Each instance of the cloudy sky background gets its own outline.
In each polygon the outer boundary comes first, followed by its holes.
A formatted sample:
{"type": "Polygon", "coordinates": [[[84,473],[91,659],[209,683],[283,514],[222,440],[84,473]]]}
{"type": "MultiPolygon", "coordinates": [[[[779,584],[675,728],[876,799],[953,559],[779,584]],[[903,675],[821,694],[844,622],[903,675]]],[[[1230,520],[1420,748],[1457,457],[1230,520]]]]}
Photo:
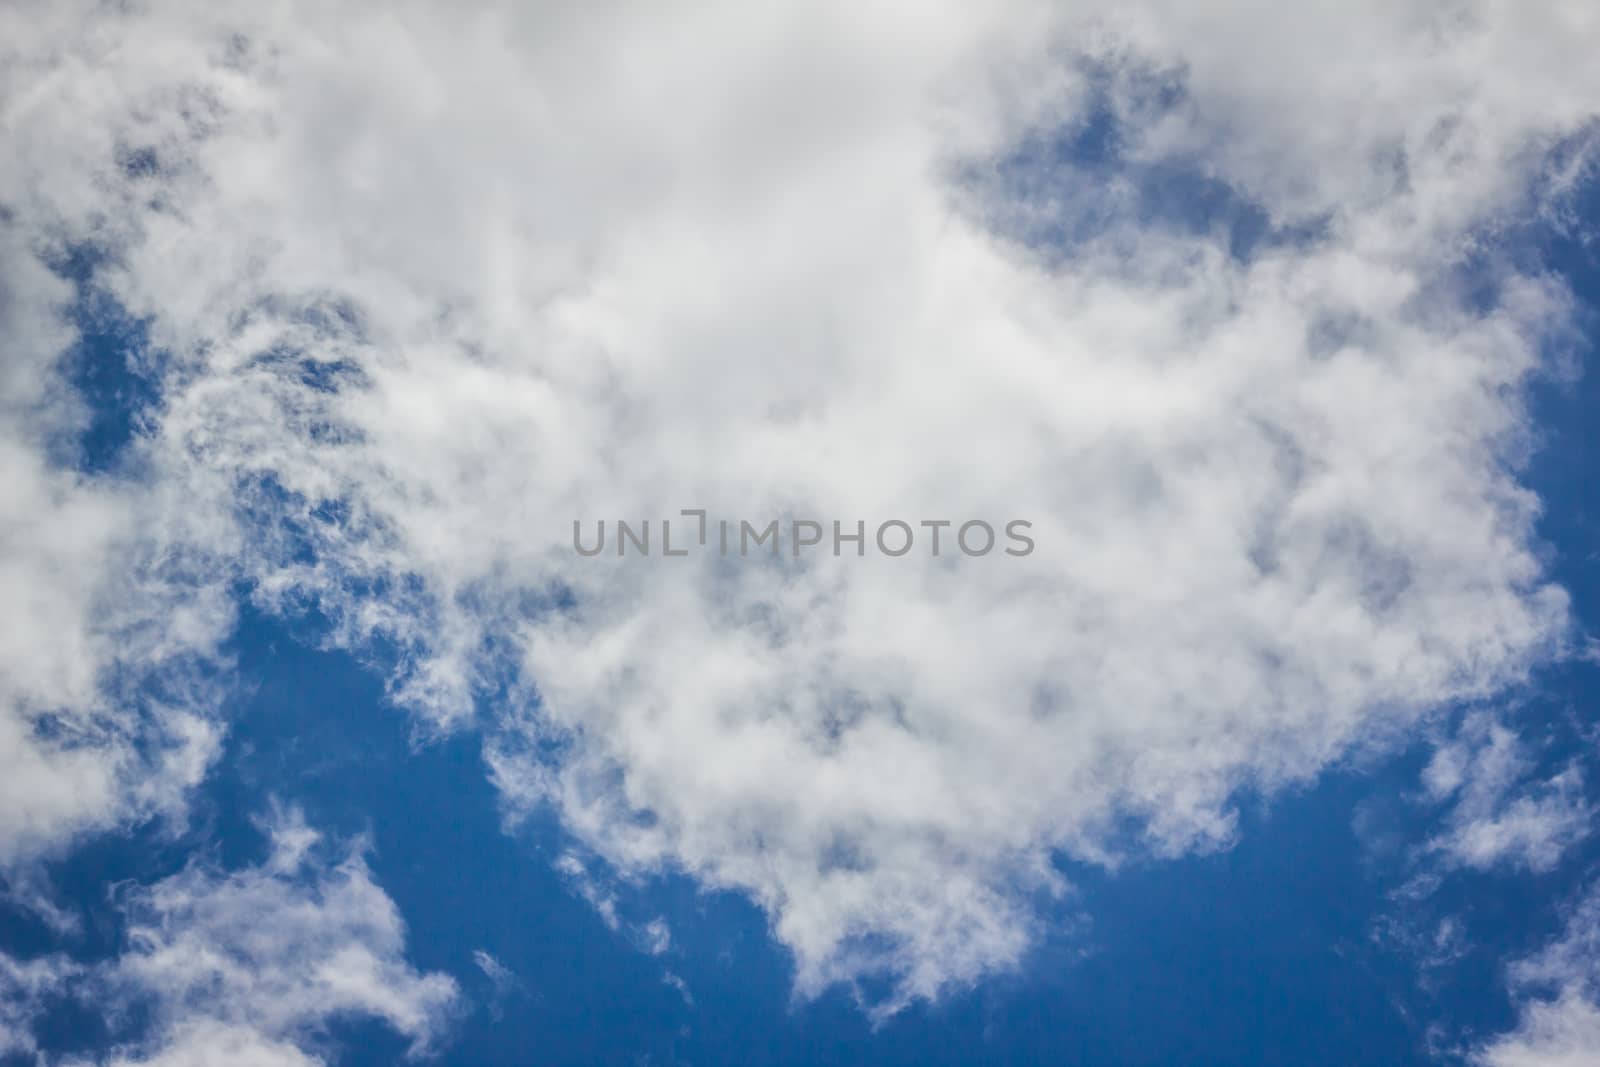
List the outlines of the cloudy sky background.
{"type": "Polygon", "coordinates": [[[1594,238],[1600,10],[1585,2],[1143,3],[779,5],[7,3],[0,14],[0,830],[0,1056],[55,1063],[710,1062],[828,1059],[1585,1064],[1600,1046],[1597,670],[1594,384],[1584,376],[1600,293],[1594,238]],[[571,521],[671,516],[690,506],[716,516],[1032,520],[1038,549],[1027,558],[579,559],[571,521]]]}

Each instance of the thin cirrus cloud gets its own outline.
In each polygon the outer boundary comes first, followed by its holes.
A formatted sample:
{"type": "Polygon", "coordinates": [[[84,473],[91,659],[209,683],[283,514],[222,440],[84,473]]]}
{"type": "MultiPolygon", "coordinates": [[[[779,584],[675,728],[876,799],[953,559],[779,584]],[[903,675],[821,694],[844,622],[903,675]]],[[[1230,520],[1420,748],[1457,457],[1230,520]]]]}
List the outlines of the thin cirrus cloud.
{"type": "Polygon", "coordinates": [[[5,631],[4,750],[40,801],[5,806],[5,857],[18,862],[137,812],[179,811],[223,730],[206,684],[237,580],[265,611],[324,613],[345,645],[403,648],[389,692],[427,730],[478,729],[509,817],[548,804],[583,851],[628,877],[673,870],[753,897],[795,959],[797,990],[888,977],[888,1009],[1016,964],[1036,936],[1036,896],[1066,890],[1057,863],[1224,848],[1236,834],[1232,797],[1308,779],[1356,745],[1400,735],[1446,703],[1493,696],[1566,646],[1568,598],[1544,576],[1532,534],[1539,503],[1517,480],[1531,437],[1520,389],[1563,357],[1575,320],[1562,285],[1477,251],[1486,233],[1559,204],[1589,160],[1600,16],[1588,3],[1348,4],[1314,10],[1148,3],[638,9],[503,5],[12,5],[0,17],[7,159],[0,163],[8,305],[28,311],[7,341],[24,356],[5,377],[7,590],[56,614],[52,628],[5,631]],[[1039,548],[1028,558],[582,559],[570,550],[571,520],[672,515],[687,507],[729,517],[1031,519],[1039,548]],[[55,466],[44,442],[77,418],[50,373],[72,288],[51,268],[87,248],[97,257],[82,278],[146,324],[161,388],[120,474],[87,478],[55,466]],[[1217,184],[1283,237],[1243,247],[1218,229],[1154,219],[1129,182],[1154,167],[1217,184]],[[1093,180],[1037,146],[1102,123],[1116,133],[1093,180]],[[112,683],[132,666],[182,681],[165,700],[133,699],[112,683]],[[38,731],[41,724],[90,707],[114,716],[104,733],[38,731]],[[1042,241],[1056,222],[1088,218],[1069,254],[1042,241]]]}

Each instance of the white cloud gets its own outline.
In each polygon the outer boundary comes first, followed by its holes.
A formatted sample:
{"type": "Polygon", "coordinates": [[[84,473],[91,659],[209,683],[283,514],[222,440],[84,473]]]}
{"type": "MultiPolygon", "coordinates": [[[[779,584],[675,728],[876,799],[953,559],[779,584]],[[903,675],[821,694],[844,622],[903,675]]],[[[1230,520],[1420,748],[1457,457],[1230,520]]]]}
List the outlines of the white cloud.
{"type": "Polygon", "coordinates": [[[652,955],[660,955],[668,951],[671,946],[671,937],[670,928],[664,919],[658,917],[641,926],[639,933],[641,941],[646,951],[652,955]]]}
{"type": "Polygon", "coordinates": [[[34,1020],[43,1008],[47,999],[56,993],[80,968],[61,956],[49,956],[20,961],[0,951],[0,1057],[31,1054],[37,1051],[33,1031],[34,1020]]]}
{"type": "Polygon", "coordinates": [[[499,1022],[506,1014],[506,1001],[526,992],[526,986],[517,974],[483,949],[477,949],[472,955],[472,960],[490,983],[490,997],[488,1001],[488,1010],[494,1022],[499,1022]]]}
{"type": "Polygon", "coordinates": [[[1535,1002],[1527,1005],[1519,1030],[1494,1042],[1480,1053],[1478,1061],[1493,1067],[1593,1067],[1600,1059],[1600,1009],[1595,1003],[1574,994],[1565,993],[1553,1002],[1535,1002]]]}
{"type": "Polygon", "coordinates": [[[450,976],[418,972],[404,958],[405,929],[394,903],[372,879],[358,846],[332,866],[319,860],[320,844],[295,812],[288,812],[269,825],[274,851],[262,866],[225,874],[199,863],[155,885],[134,890],[125,901],[131,922],[128,949],[99,976],[113,1002],[149,1010],[153,1031],[136,1047],[111,1058],[115,1064],[318,1063],[329,1025],[357,1017],[377,1018],[410,1041],[413,1056],[428,1052],[457,1007],[458,989],[450,976]]]}
{"type": "Polygon", "coordinates": [[[663,983],[674,989],[681,997],[686,1007],[692,1008],[695,1002],[692,993],[687,983],[682,977],[671,971],[663,973],[663,983]]]}
{"type": "MultiPolygon", "coordinates": [[[[409,1041],[412,1056],[429,1054],[460,1006],[457,985],[448,975],[419,972],[404,959],[405,927],[392,900],[373,882],[358,842],[337,856],[294,809],[278,809],[260,824],[272,846],[263,864],[226,873],[201,860],[155,885],[120,888],[118,899],[130,922],[123,953],[102,963],[80,964],[58,954],[21,961],[0,952],[0,1055],[38,1052],[32,1026],[51,1001],[74,999],[103,1014],[114,1035],[134,1020],[142,1036],[96,1055],[93,1062],[118,1067],[177,1067],[214,1064],[313,1065],[325,1063],[331,1024],[364,1017],[380,1020],[409,1041]]],[[[505,972],[494,978],[497,988],[514,980],[505,972]]]]}
{"type": "Polygon", "coordinates": [[[1600,1061],[1600,891],[1593,891],[1576,907],[1561,938],[1536,955],[1512,965],[1509,975],[1513,988],[1524,996],[1518,1028],[1492,1041],[1477,1052],[1475,1061],[1491,1067],[1590,1067],[1600,1061]]]}
{"type": "Polygon", "coordinates": [[[166,1043],[149,1055],[132,1058],[120,1055],[109,1061],[114,1067],[209,1067],[218,1063],[238,1064],[244,1067],[319,1067],[324,1061],[289,1042],[270,1039],[250,1027],[204,1020],[175,1027],[166,1043]]]}
{"type": "Polygon", "coordinates": [[[491,992],[487,1005],[491,1019],[497,1022],[503,1017],[505,1003],[509,998],[524,992],[524,983],[512,970],[486,951],[480,949],[473,952],[474,962],[491,984],[491,992]]]}
{"type": "Polygon", "coordinates": [[[617,899],[615,893],[601,881],[593,876],[580,858],[570,852],[562,855],[555,863],[555,867],[564,877],[569,887],[595,910],[607,927],[615,931],[620,929],[621,923],[617,908],[617,899]]]}
{"type": "Polygon", "coordinates": [[[480,949],[473,952],[474,963],[490,981],[497,993],[502,993],[516,985],[517,981],[515,974],[488,952],[480,949]]]}
{"type": "Polygon", "coordinates": [[[1596,14],[1589,3],[1196,7],[1152,1],[1134,5],[699,5],[690,10],[556,6],[61,4],[0,14],[11,161],[0,165],[0,194],[25,242],[98,239],[115,252],[100,278],[173,355],[159,423],[141,447],[159,505],[139,538],[151,552],[190,551],[252,578],[261,603],[288,612],[315,601],[353,645],[382,632],[406,650],[392,693],[435,727],[480,723],[508,806],[552,803],[584,846],[629,877],[670,868],[753,895],[796,958],[801,992],[880,971],[915,997],[1014,963],[1032,941],[1032,893],[1060,891],[1053,854],[1103,861],[1132,846],[1172,853],[1230,842],[1232,792],[1308,778],[1355,743],[1404,730],[1429,708],[1514,684],[1565,635],[1566,596],[1545,582],[1531,536],[1538,503],[1514,478],[1529,437],[1518,390],[1570,324],[1560,287],[1491,262],[1495,297],[1475,306],[1450,280],[1473,242],[1565,184],[1546,151],[1582,135],[1600,107],[1596,14]],[[1028,559],[818,559],[799,567],[575,559],[571,520],[661,517],[685,506],[733,517],[1033,519],[1040,549],[1028,559]],[[1128,165],[1188,168],[1231,187],[1277,224],[1320,223],[1313,234],[1238,259],[1220,235],[1147,224],[1122,191],[1053,161],[1013,184],[981,175],[1027,133],[1081,125],[1098,84],[1123,122],[1128,165]],[[1088,243],[1048,256],[995,233],[1088,204],[1105,224],[1088,243]],[[474,701],[509,671],[512,694],[478,717],[474,701]]]}
{"type": "Polygon", "coordinates": [[[1547,779],[1529,781],[1533,766],[1515,731],[1481,712],[1465,719],[1456,737],[1439,747],[1423,773],[1423,784],[1431,800],[1452,802],[1445,829],[1429,845],[1452,864],[1482,869],[1501,864],[1519,865],[1538,872],[1552,869],[1565,851],[1590,833],[1595,812],[1585,797],[1582,768],[1576,761],[1547,779]]]}
{"type": "Polygon", "coordinates": [[[0,349],[6,353],[0,376],[0,601],[7,605],[0,621],[0,874],[26,879],[19,865],[59,848],[85,830],[102,829],[180,810],[184,791],[197,782],[218,746],[214,688],[196,668],[226,630],[230,614],[219,592],[224,573],[212,573],[188,551],[151,551],[166,529],[188,521],[169,512],[171,487],[139,486],[69,470],[54,454],[85,424],[85,414],[61,381],[57,361],[76,336],[62,318],[74,289],[45,269],[30,246],[40,240],[0,210],[0,349]]]}

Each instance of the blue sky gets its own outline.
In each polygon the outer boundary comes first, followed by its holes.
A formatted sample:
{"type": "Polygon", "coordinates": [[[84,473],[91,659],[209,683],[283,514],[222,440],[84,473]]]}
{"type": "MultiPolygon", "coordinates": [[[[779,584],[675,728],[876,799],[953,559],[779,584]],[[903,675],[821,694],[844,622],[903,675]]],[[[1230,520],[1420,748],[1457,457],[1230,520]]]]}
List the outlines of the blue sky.
{"type": "Polygon", "coordinates": [[[1600,38],[1600,23],[1575,4],[1530,14],[1500,3],[1277,14],[1145,3],[1132,11],[940,8],[914,40],[887,14],[696,15],[403,11],[25,5],[0,18],[0,128],[24,162],[0,165],[0,342],[15,355],[0,382],[0,584],[13,604],[0,658],[0,1064],[1069,1063],[1572,1065],[1600,1061],[1600,606],[1600,442],[1592,346],[1600,331],[1600,180],[1593,177],[1600,82],[1568,61],[1600,38]],[[570,551],[572,520],[674,516],[686,506],[747,519],[1030,518],[1039,546],[1027,559],[950,555],[585,559],[570,551]],[[1332,38],[1362,62],[1316,64],[1332,38]],[[1244,26],[1272,47],[1240,53],[1244,26]]]}

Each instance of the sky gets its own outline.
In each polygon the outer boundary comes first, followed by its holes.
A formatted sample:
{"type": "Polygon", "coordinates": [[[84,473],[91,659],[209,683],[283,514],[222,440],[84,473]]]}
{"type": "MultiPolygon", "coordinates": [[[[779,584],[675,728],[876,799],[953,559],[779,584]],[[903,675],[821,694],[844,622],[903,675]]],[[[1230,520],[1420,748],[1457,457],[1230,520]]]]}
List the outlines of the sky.
{"type": "Polygon", "coordinates": [[[0,7],[0,1063],[4,1065],[988,1063],[1600,1065],[1600,445],[1593,341],[1600,336],[1600,8],[1562,0],[1262,5],[1241,0],[960,4],[192,3],[15,0],[0,7]],[[773,523],[777,545],[719,551],[718,527],[773,523]],[[653,552],[619,541],[618,523],[654,528],[653,552]],[[968,549],[974,523],[997,532],[993,551],[968,549]]]}

